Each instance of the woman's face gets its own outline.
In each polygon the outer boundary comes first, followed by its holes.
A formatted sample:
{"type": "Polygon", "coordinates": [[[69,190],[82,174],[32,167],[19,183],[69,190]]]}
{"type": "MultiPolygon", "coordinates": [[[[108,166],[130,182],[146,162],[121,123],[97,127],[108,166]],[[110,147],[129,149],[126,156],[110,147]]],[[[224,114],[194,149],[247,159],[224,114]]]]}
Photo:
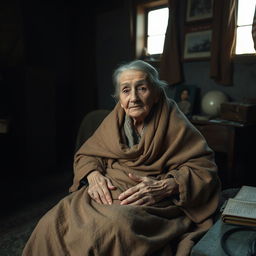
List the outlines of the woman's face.
{"type": "Polygon", "coordinates": [[[189,94],[188,90],[183,90],[180,96],[181,100],[188,100],[189,98],[189,94]]]}
{"type": "Polygon", "coordinates": [[[147,76],[144,72],[136,70],[126,70],[120,74],[119,79],[119,84],[120,88],[119,97],[121,105],[127,115],[134,119],[136,121],[143,122],[146,117],[149,113],[152,107],[158,100],[158,95],[155,89],[148,83],[147,76]]]}

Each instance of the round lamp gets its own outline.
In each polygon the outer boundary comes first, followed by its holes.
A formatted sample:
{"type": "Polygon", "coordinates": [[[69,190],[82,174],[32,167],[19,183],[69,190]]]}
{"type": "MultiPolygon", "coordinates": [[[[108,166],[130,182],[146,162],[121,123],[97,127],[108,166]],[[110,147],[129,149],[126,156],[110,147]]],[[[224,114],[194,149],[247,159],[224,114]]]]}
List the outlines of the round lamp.
{"type": "Polygon", "coordinates": [[[215,90],[216,91],[210,91],[205,94],[202,99],[201,104],[201,108],[204,113],[204,114],[215,117],[219,115],[221,103],[227,102],[228,100],[228,98],[223,92],[215,90]]]}

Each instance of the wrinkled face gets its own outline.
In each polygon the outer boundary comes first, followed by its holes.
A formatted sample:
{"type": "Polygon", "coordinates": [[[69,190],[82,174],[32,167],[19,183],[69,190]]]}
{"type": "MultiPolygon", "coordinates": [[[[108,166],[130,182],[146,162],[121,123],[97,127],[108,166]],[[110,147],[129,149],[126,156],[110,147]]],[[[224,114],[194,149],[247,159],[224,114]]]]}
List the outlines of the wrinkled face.
{"type": "Polygon", "coordinates": [[[120,90],[119,95],[120,102],[122,107],[125,111],[127,115],[137,121],[143,122],[149,113],[152,107],[158,100],[158,94],[154,88],[147,80],[147,76],[144,72],[136,70],[126,70],[120,74],[119,81],[120,90]]]}

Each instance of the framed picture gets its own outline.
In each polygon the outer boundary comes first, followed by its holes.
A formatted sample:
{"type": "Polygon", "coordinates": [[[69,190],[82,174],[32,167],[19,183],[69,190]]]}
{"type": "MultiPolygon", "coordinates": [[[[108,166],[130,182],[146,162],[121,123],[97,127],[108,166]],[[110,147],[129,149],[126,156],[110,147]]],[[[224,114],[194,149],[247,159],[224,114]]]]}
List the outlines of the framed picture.
{"type": "Polygon", "coordinates": [[[178,85],[176,88],[174,96],[174,99],[182,112],[187,116],[190,117],[194,114],[195,114],[197,105],[196,102],[198,98],[198,87],[195,85],[178,85]]]}
{"type": "Polygon", "coordinates": [[[213,14],[213,6],[214,0],[187,0],[187,9],[186,20],[187,22],[200,20],[212,18],[213,14]]]}
{"type": "Polygon", "coordinates": [[[189,59],[208,58],[211,56],[211,43],[212,31],[210,30],[204,30],[206,31],[201,31],[186,33],[185,38],[184,54],[184,58],[185,60],[189,59]]]}

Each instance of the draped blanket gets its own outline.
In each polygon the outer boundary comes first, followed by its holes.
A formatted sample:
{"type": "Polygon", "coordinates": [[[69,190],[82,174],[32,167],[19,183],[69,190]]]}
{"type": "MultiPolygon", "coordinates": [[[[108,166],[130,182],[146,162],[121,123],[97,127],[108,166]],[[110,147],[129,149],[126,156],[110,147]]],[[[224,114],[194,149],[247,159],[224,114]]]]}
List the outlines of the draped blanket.
{"type": "Polygon", "coordinates": [[[192,246],[212,225],[211,217],[218,205],[220,186],[213,153],[198,130],[190,123],[177,107],[176,103],[162,95],[158,103],[153,107],[147,121],[147,125],[139,144],[130,148],[124,143],[122,132],[125,114],[119,103],[105,119],[93,135],[82,146],[75,155],[74,166],[74,182],[70,189],[71,194],[62,200],[41,219],[31,236],[24,250],[22,255],[70,255],[75,256],[95,255],[110,256],[189,255],[192,246]],[[119,194],[132,186],[137,184],[128,177],[129,172],[142,176],[149,176],[158,179],[173,177],[179,185],[179,196],[167,198],[152,206],[143,206],[121,205],[118,199],[119,194]],[[79,189],[80,181],[94,170],[98,170],[108,177],[117,188],[111,191],[114,203],[110,205],[101,205],[90,199],[86,186],[79,189]]]}

